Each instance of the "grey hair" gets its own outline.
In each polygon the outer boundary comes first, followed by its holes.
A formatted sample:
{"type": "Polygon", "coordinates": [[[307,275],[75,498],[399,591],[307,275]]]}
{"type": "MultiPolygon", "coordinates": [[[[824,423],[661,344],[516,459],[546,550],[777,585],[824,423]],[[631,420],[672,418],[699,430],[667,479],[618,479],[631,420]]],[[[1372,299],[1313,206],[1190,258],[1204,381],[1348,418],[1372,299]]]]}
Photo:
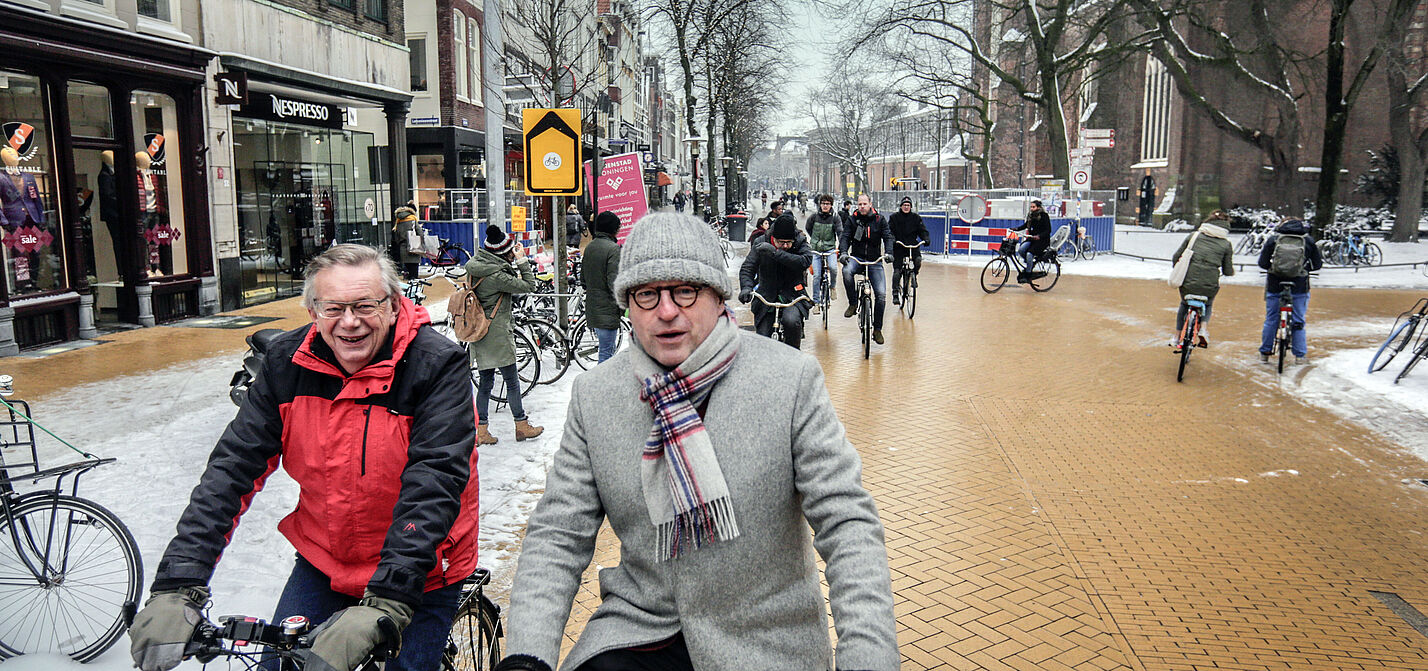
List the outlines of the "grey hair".
{"type": "Polygon", "coordinates": [[[393,260],[376,248],[360,244],[339,244],[324,251],[309,261],[304,271],[303,306],[312,310],[316,301],[314,279],[321,271],[337,266],[361,266],[371,264],[377,264],[389,295],[393,297],[394,308],[403,294],[403,282],[393,260]]]}

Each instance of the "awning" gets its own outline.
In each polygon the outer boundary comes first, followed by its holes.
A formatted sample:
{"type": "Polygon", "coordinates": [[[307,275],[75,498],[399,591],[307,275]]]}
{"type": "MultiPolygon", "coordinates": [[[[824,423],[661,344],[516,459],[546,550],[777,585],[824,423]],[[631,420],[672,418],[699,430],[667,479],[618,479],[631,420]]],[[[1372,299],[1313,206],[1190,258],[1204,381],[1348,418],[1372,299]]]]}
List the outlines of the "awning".
{"type": "Polygon", "coordinates": [[[672,178],[665,172],[659,172],[657,175],[657,186],[668,186],[673,184],[672,178]]]}

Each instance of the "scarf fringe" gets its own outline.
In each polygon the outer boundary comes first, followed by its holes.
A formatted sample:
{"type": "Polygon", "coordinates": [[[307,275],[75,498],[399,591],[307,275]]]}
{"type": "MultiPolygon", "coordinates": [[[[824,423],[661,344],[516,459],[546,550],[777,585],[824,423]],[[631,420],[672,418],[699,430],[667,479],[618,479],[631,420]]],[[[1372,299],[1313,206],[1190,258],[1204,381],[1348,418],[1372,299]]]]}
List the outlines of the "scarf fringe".
{"type": "Polygon", "coordinates": [[[721,497],[689,511],[676,515],[675,519],[657,526],[658,551],[657,560],[661,561],[672,560],[691,550],[695,550],[713,542],[732,540],[740,535],[734,515],[731,501],[726,497],[721,497]]]}

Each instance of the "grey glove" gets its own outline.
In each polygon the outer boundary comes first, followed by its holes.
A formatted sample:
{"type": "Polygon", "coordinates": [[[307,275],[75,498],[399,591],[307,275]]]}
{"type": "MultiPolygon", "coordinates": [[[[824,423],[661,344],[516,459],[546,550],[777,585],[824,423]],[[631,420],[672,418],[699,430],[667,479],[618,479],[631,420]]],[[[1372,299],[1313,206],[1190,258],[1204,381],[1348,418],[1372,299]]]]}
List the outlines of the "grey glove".
{"type": "Polygon", "coordinates": [[[136,616],[128,631],[131,642],[131,655],[137,667],[143,671],[167,671],[174,668],[182,661],[185,649],[199,623],[203,621],[201,610],[208,600],[210,592],[206,585],[154,592],[136,616]]]}
{"type": "Polygon", "coordinates": [[[740,302],[745,304],[749,303],[752,299],[753,291],[748,289],[744,289],[740,291],[738,298],[740,302]]]}
{"type": "Polygon", "coordinates": [[[340,611],[309,634],[312,646],[300,654],[308,671],[353,671],[378,649],[397,651],[400,647],[400,632],[411,622],[413,606],[397,600],[374,596],[369,593],[357,605],[340,611]]]}

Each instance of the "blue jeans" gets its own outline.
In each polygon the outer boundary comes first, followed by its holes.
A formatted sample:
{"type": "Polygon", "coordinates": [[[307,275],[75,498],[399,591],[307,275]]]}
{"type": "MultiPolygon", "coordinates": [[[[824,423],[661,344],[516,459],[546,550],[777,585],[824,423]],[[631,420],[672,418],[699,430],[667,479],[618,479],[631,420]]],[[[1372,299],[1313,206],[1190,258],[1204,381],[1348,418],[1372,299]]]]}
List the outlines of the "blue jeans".
{"type": "Polygon", "coordinates": [[[507,403],[511,410],[514,420],[519,421],[527,419],[523,409],[521,393],[521,383],[518,376],[516,364],[512,363],[497,369],[483,369],[479,371],[476,401],[479,423],[483,425],[489,425],[488,409],[491,391],[494,385],[494,376],[498,369],[505,383],[507,403]]]}
{"type": "MultiPolygon", "coordinates": [[[[1292,293],[1291,334],[1291,351],[1297,358],[1307,355],[1307,335],[1305,330],[1307,306],[1310,293],[1292,293]]],[[[1279,322],[1279,295],[1275,293],[1266,293],[1266,316],[1262,333],[1262,342],[1259,350],[1261,354],[1273,354],[1279,322]]]]}
{"type": "Polygon", "coordinates": [[[873,326],[875,330],[881,330],[882,327],[887,295],[884,267],[881,262],[873,265],[864,266],[850,258],[843,268],[843,279],[845,287],[845,291],[851,305],[856,305],[857,296],[855,292],[855,275],[866,269],[875,294],[875,304],[873,326]]]}
{"type": "MultiPolygon", "coordinates": [[[[454,584],[424,593],[422,602],[414,611],[412,621],[402,633],[402,642],[399,654],[385,662],[387,671],[437,671],[460,598],[461,580],[454,584]]],[[[292,615],[305,615],[313,626],[323,623],[339,610],[358,604],[358,599],[332,590],[329,578],[299,556],[280,597],[272,620],[275,624],[292,615]]],[[[264,660],[263,668],[278,669],[277,658],[264,660]]]]}
{"type": "Polygon", "coordinates": [[[618,338],[618,329],[597,328],[593,328],[596,335],[598,344],[598,362],[603,362],[615,354],[618,338]]]}
{"type": "Polygon", "coordinates": [[[1018,244],[1016,253],[1024,260],[1024,272],[1029,273],[1032,271],[1035,261],[1035,255],[1032,251],[1033,240],[1025,240],[1018,244]]]}
{"type": "MultiPolygon", "coordinates": [[[[822,279],[825,268],[825,256],[815,251],[812,258],[812,299],[814,304],[821,304],[823,285],[822,279]]],[[[828,269],[830,273],[832,269],[828,269]]]]}

